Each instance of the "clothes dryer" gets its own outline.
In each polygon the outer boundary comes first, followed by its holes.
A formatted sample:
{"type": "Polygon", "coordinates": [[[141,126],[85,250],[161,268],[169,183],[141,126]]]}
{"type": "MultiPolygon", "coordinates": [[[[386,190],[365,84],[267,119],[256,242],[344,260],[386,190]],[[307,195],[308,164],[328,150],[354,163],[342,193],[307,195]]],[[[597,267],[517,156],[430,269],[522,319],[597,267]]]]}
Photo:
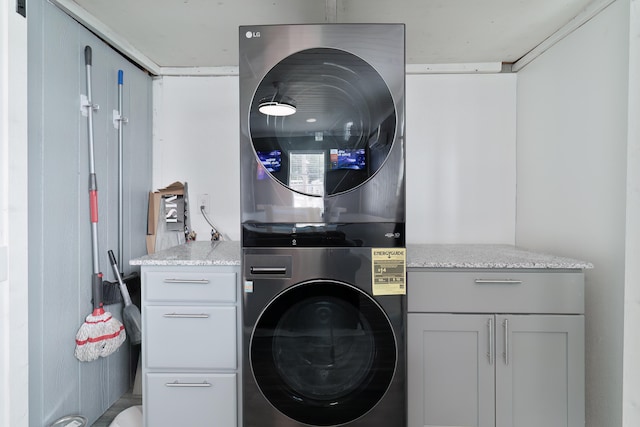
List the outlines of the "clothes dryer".
{"type": "Polygon", "coordinates": [[[272,234],[274,223],[283,239],[277,245],[321,245],[402,246],[404,239],[405,209],[405,144],[404,140],[405,102],[405,28],[403,24],[320,24],[312,25],[240,26],[239,42],[241,215],[244,246],[254,246],[262,234],[272,234]],[[327,224],[344,239],[294,238],[292,234],[308,231],[315,236],[325,234],[327,224]]]}

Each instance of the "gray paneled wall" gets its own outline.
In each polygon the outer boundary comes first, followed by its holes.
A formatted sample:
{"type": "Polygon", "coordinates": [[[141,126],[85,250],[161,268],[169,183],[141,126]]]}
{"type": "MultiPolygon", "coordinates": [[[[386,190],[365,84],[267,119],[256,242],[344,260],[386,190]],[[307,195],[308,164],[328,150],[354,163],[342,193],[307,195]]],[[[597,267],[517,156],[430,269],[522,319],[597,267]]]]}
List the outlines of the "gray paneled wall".
{"type": "MultiPolygon", "coordinates": [[[[28,15],[29,59],[29,313],[30,427],[46,426],[63,415],[80,413],[93,422],[130,387],[130,354],[128,340],[116,353],[93,362],[81,363],[74,358],[75,334],[91,310],[91,243],[88,186],[88,142],[87,119],[81,114],[80,95],[86,93],[84,46],[91,45],[93,52],[92,82],[93,102],[101,107],[94,115],[94,140],[99,203],[99,242],[100,266],[106,280],[114,280],[107,254],[108,248],[118,252],[118,155],[117,132],[113,124],[113,110],[117,109],[117,71],[124,70],[124,116],[130,120],[124,127],[124,248],[122,268],[126,274],[131,271],[128,260],[145,254],[147,195],[151,187],[152,160],[151,155],[151,78],[54,6],[43,0],[29,3],[28,15]]],[[[121,303],[106,308],[121,319],[121,303]]]]}

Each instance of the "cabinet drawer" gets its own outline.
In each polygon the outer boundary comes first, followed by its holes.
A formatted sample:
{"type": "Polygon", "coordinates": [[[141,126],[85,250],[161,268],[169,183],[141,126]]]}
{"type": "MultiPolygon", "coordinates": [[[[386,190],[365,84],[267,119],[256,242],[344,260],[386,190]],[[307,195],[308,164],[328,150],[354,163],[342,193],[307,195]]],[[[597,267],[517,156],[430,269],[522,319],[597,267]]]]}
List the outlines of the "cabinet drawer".
{"type": "Polygon", "coordinates": [[[221,369],[236,369],[237,364],[236,351],[236,306],[146,306],[143,311],[144,324],[143,329],[145,335],[143,350],[147,368],[151,369],[158,368],[221,369]]]}
{"type": "Polygon", "coordinates": [[[584,313],[584,276],[581,270],[560,272],[508,270],[437,271],[417,270],[409,270],[407,288],[408,312],[492,313],[540,313],[579,314],[584,313]]]}
{"type": "Polygon", "coordinates": [[[214,302],[236,302],[236,273],[231,272],[225,273],[203,270],[199,271],[191,269],[176,269],[168,271],[143,271],[145,297],[146,301],[166,301],[170,302],[179,301],[214,302]]]}
{"type": "Polygon", "coordinates": [[[199,427],[207,427],[216,426],[233,427],[237,425],[237,382],[235,374],[207,374],[203,375],[191,374],[147,374],[147,383],[144,412],[147,427],[174,427],[178,426],[199,427]]]}

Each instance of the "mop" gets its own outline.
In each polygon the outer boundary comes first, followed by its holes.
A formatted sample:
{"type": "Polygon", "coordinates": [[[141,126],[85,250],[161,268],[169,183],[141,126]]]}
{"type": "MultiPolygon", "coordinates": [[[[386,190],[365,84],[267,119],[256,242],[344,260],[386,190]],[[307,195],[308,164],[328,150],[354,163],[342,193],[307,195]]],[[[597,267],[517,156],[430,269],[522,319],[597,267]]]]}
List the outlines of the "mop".
{"type": "Polygon", "coordinates": [[[100,357],[106,357],[117,350],[127,337],[123,324],[113,317],[110,312],[104,310],[102,299],[102,274],[99,267],[98,244],[98,202],[97,183],[95,169],[93,135],[93,124],[92,115],[93,111],[91,85],[91,60],[92,52],[90,46],[86,46],[84,50],[87,80],[89,152],[89,189],[93,268],[92,281],[93,311],[87,316],[84,323],[79,329],[76,335],[75,357],[81,361],[92,361],[100,357]]]}

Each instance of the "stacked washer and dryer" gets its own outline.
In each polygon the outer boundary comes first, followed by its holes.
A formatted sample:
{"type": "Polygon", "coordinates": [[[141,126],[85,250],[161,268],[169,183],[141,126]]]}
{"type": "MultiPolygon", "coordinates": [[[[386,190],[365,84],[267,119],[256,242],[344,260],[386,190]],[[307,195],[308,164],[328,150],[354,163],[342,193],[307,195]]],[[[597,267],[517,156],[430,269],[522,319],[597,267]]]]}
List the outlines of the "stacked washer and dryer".
{"type": "Polygon", "coordinates": [[[400,24],[328,24],[320,25],[277,25],[240,27],[239,46],[241,197],[243,300],[243,425],[247,427],[296,427],[301,426],[406,427],[406,357],[405,346],[406,310],[404,250],[405,244],[405,154],[404,127],[405,103],[405,27],[400,24]]]}

